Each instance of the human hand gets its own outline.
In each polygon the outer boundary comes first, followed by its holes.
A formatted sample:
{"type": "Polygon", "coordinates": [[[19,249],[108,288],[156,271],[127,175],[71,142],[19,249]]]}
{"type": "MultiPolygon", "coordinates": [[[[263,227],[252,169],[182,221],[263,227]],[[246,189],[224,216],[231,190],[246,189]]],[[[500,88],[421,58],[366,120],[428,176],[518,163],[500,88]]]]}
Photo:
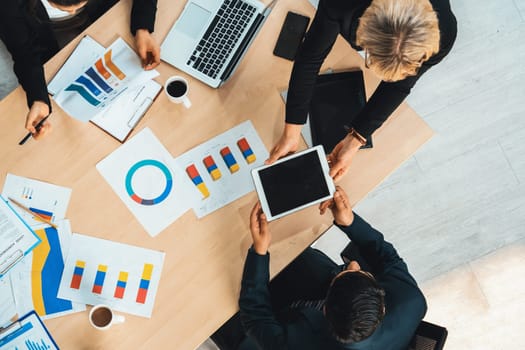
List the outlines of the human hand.
{"type": "Polygon", "coordinates": [[[349,134],[342,140],[337,144],[327,158],[330,165],[330,176],[336,181],[340,180],[347,172],[353,158],[359,149],[362,145],[361,141],[349,134]]]}
{"type": "Polygon", "coordinates": [[[328,200],[321,203],[319,207],[321,216],[323,215],[328,208],[331,210],[334,217],[334,221],[339,225],[344,226],[348,226],[352,224],[354,217],[350,203],[348,198],[346,194],[343,189],[339,186],[337,186],[333,198],[328,200]]]}
{"type": "Polygon", "coordinates": [[[160,63],[160,47],[149,31],[146,29],[137,29],[135,36],[135,42],[138,54],[141,59],[143,68],[146,70],[150,70],[156,68],[160,63]]]}
{"type": "Polygon", "coordinates": [[[268,229],[268,223],[265,215],[262,211],[261,207],[260,202],[257,202],[253,208],[251,212],[250,221],[250,229],[253,241],[253,246],[256,253],[260,255],[266,255],[271,241],[271,235],[268,229]]]}
{"type": "Polygon", "coordinates": [[[270,153],[270,157],[264,163],[268,165],[274,163],[276,160],[296,151],[298,147],[299,141],[302,125],[294,124],[290,124],[286,123],[285,128],[282,135],[276,145],[272,149],[270,153]]]}
{"type": "Polygon", "coordinates": [[[51,131],[52,128],[50,123],[47,119],[40,128],[36,129],[36,125],[44,118],[49,115],[49,107],[47,103],[40,101],[34,101],[26,117],[26,121],[25,128],[31,133],[33,138],[37,140],[41,138],[46,134],[51,131]]]}

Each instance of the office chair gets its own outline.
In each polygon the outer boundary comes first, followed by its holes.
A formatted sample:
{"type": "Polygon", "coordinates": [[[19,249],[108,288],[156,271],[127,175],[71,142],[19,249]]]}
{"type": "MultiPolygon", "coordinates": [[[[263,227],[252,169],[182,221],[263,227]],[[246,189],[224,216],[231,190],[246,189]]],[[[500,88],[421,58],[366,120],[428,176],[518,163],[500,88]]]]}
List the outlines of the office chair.
{"type": "Polygon", "coordinates": [[[448,332],[446,328],[427,322],[422,320],[417,329],[412,339],[408,350],[442,350],[448,334],[448,332]]]}
{"type": "MultiPolygon", "coordinates": [[[[442,350],[448,334],[448,332],[446,328],[430,323],[422,320],[419,325],[410,343],[408,350],[442,350]]],[[[347,264],[353,260],[357,260],[363,270],[368,270],[368,264],[365,263],[361,257],[358,249],[351,241],[340,254],[343,261],[347,264]]]]}

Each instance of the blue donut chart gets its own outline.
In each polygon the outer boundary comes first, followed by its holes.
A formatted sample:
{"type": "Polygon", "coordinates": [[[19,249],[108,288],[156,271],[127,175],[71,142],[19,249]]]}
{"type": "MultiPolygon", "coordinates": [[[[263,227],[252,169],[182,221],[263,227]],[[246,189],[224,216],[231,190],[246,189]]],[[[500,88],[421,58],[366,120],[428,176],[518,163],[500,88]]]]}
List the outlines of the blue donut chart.
{"type": "Polygon", "coordinates": [[[166,199],[171,191],[173,185],[173,181],[171,173],[167,167],[162,163],[156,160],[149,159],[145,160],[142,160],[133,165],[129,170],[126,176],[125,181],[126,190],[129,196],[136,202],[143,205],[155,205],[160,203],[166,199]],[[146,199],[142,198],[135,193],[132,187],[132,179],[136,171],[145,166],[153,166],[161,170],[164,175],[166,179],[166,186],[164,190],[158,197],[151,199],[146,199]]]}

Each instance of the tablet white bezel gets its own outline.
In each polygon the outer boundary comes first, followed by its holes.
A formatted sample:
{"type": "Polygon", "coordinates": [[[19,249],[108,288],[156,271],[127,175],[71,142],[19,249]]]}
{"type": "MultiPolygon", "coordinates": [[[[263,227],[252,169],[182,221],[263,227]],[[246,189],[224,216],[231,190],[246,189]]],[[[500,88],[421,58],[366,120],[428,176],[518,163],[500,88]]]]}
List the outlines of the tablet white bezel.
{"type": "Polygon", "coordinates": [[[252,170],[252,176],[257,194],[259,198],[263,212],[265,213],[268,221],[271,221],[280,218],[284,216],[298,211],[326,200],[332,198],[335,192],[335,186],[333,181],[329,174],[329,167],[324,149],[321,145],[316,146],[280,159],[271,165],[265,165],[252,170]],[[274,216],[272,216],[259,174],[259,171],[301,156],[314,151],[317,154],[324,178],[326,184],[328,188],[329,195],[318,199],[295,208],[281,213],[274,216]]]}

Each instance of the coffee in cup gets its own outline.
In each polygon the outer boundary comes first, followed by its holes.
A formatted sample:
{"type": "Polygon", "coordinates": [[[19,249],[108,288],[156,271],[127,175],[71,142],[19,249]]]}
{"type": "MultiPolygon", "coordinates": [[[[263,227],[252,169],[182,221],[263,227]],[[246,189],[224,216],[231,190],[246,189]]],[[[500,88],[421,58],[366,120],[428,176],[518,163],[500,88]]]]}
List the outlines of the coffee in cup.
{"type": "Polygon", "coordinates": [[[188,97],[188,82],[183,77],[179,76],[172,76],[166,81],[164,89],[167,96],[169,100],[175,103],[183,103],[186,108],[191,108],[191,102],[188,97]]]}
{"type": "Polygon", "coordinates": [[[125,321],[125,317],[121,315],[114,314],[112,310],[109,306],[105,305],[95,305],[91,310],[89,314],[89,320],[91,325],[95,328],[101,330],[105,330],[110,328],[114,324],[122,323],[125,321]]]}

